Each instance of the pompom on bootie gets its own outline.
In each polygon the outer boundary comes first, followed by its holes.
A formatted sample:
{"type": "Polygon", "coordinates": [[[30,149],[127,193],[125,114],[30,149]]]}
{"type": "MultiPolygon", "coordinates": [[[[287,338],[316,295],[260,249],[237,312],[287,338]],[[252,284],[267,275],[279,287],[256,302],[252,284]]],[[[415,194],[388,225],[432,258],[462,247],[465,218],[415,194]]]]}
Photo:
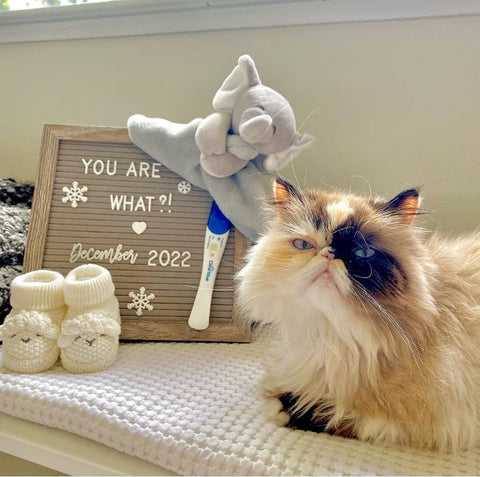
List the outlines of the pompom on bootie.
{"type": "Polygon", "coordinates": [[[65,302],[68,308],[58,341],[62,365],[64,369],[72,373],[87,373],[98,372],[106,369],[114,363],[118,352],[120,328],[120,317],[118,301],[114,294],[115,288],[110,273],[106,268],[93,264],[86,264],[78,267],[70,272],[65,279],[64,286],[65,302]]]}
{"type": "Polygon", "coordinates": [[[60,330],[60,325],[66,312],[66,307],[64,303],[63,288],[64,278],[60,273],[47,270],[37,270],[16,277],[11,284],[11,295],[10,302],[12,309],[0,329],[0,339],[3,339],[3,365],[10,370],[19,373],[38,373],[46,370],[55,364],[59,355],[59,349],[57,342],[60,330]]]}

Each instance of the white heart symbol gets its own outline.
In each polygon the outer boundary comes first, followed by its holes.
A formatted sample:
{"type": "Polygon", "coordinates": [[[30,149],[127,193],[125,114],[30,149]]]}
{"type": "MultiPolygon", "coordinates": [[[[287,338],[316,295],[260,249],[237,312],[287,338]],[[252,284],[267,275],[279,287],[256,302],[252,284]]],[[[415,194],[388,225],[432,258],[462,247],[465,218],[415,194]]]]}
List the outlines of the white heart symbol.
{"type": "Polygon", "coordinates": [[[143,233],[146,229],[147,228],[147,224],[144,222],[133,222],[132,224],[132,228],[135,233],[139,235],[143,233]]]}

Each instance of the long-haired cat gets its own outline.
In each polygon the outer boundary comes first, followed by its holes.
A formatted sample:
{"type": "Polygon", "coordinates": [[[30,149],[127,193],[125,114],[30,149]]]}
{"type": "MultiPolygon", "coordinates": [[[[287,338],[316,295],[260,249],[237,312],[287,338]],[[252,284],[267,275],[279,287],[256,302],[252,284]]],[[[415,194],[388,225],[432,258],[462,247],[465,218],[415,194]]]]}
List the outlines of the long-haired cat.
{"type": "Polygon", "coordinates": [[[277,180],[268,230],[250,250],[247,263],[238,276],[238,301],[253,321],[272,324],[274,335],[267,374],[263,384],[269,414],[278,424],[302,429],[326,432],[386,444],[399,444],[449,451],[473,447],[480,441],[480,233],[453,240],[446,240],[434,235],[427,239],[412,223],[419,210],[419,192],[415,189],[404,191],[391,200],[320,191],[300,192],[284,180],[277,180]]]}

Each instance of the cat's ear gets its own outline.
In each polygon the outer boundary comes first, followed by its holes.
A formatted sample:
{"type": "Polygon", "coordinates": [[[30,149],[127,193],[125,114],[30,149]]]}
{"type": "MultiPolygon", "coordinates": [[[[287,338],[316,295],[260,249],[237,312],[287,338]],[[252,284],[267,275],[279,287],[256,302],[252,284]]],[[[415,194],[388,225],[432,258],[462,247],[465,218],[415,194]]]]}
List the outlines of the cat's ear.
{"type": "Polygon", "coordinates": [[[383,206],[382,211],[402,217],[403,221],[408,224],[412,223],[415,217],[419,214],[420,199],[419,189],[413,188],[404,191],[397,195],[383,206]]]}
{"type": "Polygon", "coordinates": [[[294,197],[298,198],[299,194],[293,185],[281,178],[277,178],[274,183],[274,192],[275,204],[280,205],[288,203],[294,197]]]}

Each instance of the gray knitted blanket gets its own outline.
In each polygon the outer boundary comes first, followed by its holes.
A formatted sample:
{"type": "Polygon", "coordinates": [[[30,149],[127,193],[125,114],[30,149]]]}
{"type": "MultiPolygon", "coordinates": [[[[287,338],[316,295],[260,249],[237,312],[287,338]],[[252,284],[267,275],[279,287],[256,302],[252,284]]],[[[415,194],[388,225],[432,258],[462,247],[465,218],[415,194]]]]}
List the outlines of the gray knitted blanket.
{"type": "Polygon", "coordinates": [[[0,324],[3,323],[4,319],[11,309],[9,302],[10,292],[10,285],[13,279],[21,273],[22,269],[26,237],[30,218],[30,211],[33,193],[33,185],[26,183],[18,183],[13,179],[0,179],[0,324]]]}

